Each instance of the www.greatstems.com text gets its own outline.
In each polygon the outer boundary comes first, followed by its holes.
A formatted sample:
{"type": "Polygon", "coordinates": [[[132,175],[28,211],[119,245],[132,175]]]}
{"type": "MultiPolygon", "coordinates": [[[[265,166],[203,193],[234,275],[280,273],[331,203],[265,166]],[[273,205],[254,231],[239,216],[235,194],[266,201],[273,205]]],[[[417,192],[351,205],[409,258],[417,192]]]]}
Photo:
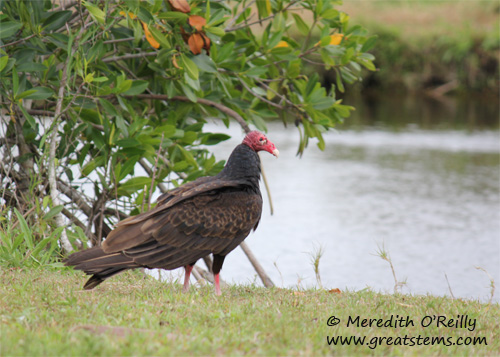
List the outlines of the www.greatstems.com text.
{"type": "MultiPolygon", "coordinates": [[[[339,335],[327,336],[327,343],[331,346],[340,346],[353,345],[351,346],[365,345],[372,349],[382,345],[391,346],[431,346],[436,345],[451,346],[488,345],[486,337],[465,337],[441,336],[437,337],[417,335],[414,336],[406,334],[405,335],[396,337],[374,336],[375,337],[359,336],[345,336],[339,335]]],[[[442,315],[427,315],[416,321],[408,316],[391,315],[390,318],[382,319],[366,319],[359,316],[353,317],[349,316],[347,320],[346,327],[370,328],[374,327],[383,328],[392,328],[394,329],[419,326],[426,328],[431,326],[439,328],[451,328],[452,330],[465,329],[471,332],[476,329],[476,318],[471,318],[467,315],[458,315],[452,318],[442,315]]],[[[330,316],[327,321],[327,326],[333,327],[341,323],[340,319],[335,316],[330,316]]]]}

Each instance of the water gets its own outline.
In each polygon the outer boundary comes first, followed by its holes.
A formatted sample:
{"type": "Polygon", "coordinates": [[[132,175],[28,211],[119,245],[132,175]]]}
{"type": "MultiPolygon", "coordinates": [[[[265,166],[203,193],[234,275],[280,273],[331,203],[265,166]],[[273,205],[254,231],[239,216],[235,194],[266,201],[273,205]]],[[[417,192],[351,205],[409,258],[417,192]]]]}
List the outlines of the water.
{"type": "MultiPolygon", "coordinates": [[[[319,265],[322,283],[325,288],[360,290],[368,287],[376,291],[393,292],[395,284],[390,265],[376,254],[383,247],[390,255],[398,281],[407,281],[401,292],[416,294],[450,295],[450,287],[455,297],[470,298],[488,301],[491,292],[489,276],[475,267],[485,268],[498,285],[500,281],[500,165],[499,161],[500,143],[497,127],[499,113],[491,112],[497,117],[477,119],[473,110],[465,110],[466,121],[459,119],[465,112],[451,107],[452,113],[444,117],[422,118],[422,110],[428,115],[444,115],[446,111],[421,108],[417,101],[413,112],[403,100],[393,113],[408,112],[401,121],[389,116],[385,122],[367,114],[364,103],[356,103],[358,116],[351,120],[352,125],[342,127],[326,136],[327,148],[323,153],[311,143],[302,158],[297,158],[298,134],[295,128],[284,129],[281,124],[269,125],[269,137],[281,151],[279,160],[265,153],[261,155],[271,188],[275,212],[271,217],[266,198],[262,220],[257,231],[250,235],[247,242],[276,285],[287,287],[305,287],[318,286],[310,257],[320,246],[325,251],[319,265]],[[366,115],[368,124],[360,122],[359,115],[366,115]]],[[[241,250],[237,249],[227,257],[221,275],[227,282],[242,283],[261,282],[241,250]]],[[[209,124],[210,130],[229,133],[233,139],[214,148],[218,158],[225,158],[242,137],[237,124],[228,129],[221,125],[209,124]]],[[[391,113],[378,107],[375,112],[391,113]]],[[[500,301],[498,291],[493,300],[500,301]]]]}

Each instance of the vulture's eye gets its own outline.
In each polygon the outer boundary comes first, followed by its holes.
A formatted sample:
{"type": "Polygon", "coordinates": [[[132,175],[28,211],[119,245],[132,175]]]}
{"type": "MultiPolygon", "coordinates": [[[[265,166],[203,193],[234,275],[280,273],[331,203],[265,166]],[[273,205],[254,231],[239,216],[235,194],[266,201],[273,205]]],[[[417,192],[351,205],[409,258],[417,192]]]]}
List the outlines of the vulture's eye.
{"type": "Polygon", "coordinates": [[[265,145],[267,143],[267,139],[263,138],[265,137],[261,137],[260,136],[259,141],[261,145],[265,145]]]}

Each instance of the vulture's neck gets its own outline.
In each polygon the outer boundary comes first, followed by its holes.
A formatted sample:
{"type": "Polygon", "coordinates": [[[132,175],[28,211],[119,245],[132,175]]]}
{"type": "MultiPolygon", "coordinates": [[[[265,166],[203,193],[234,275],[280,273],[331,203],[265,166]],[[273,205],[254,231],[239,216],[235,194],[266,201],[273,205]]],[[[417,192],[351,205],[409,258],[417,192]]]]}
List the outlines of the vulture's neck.
{"type": "Polygon", "coordinates": [[[248,185],[254,186],[258,191],[259,187],[259,181],[261,172],[260,159],[256,152],[248,146],[244,144],[240,144],[232,152],[223,170],[218,174],[219,178],[230,179],[234,179],[248,181],[248,185]]]}

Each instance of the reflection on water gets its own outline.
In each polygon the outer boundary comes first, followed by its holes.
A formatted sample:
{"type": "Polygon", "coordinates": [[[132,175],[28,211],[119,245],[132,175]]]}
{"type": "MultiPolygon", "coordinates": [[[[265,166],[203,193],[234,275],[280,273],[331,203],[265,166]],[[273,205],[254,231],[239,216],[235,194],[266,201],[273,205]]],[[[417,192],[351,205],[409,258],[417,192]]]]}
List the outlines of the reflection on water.
{"type": "MultiPolygon", "coordinates": [[[[313,147],[309,148],[301,160],[295,156],[299,134],[292,128],[285,130],[278,124],[269,126],[269,137],[280,148],[280,158],[276,160],[269,155],[261,155],[272,190],[275,213],[272,217],[266,204],[259,228],[247,241],[275,283],[280,286],[315,286],[316,282],[309,254],[320,244],[325,251],[320,263],[321,278],[325,287],[355,290],[370,287],[376,291],[393,292],[394,283],[389,264],[376,255],[379,246],[384,246],[392,258],[398,279],[408,281],[402,292],[421,294],[450,295],[445,273],[455,297],[488,299],[490,293],[488,276],[474,267],[479,266],[487,270],[498,284],[500,280],[500,221],[499,162],[500,142],[496,125],[491,129],[491,120],[482,120],[481,131],[423,130],[418,118],[407,118],[404,126],[395,131],[383,123],[361,127],[359,123],[326,136],[327,148],[323,153],[313,147]]],[[[247,283],[256,280],[255,273],[241,251],[237,250],[227,257],[222,275],[229,282],[247,283]]],[[[218,158],[225,158],[242,137],[238,128],[234,126],[228,131],[235,138],[215,148],[218,158]]],[[[438,126],[447,126],[434,118],[424,119],[438,126]]],[[[222,125],[211,126],[213,131],[228,132],[222,125]]],[[[357,104],[359,114],[367,110],[357,104]]],[[[404,111],[395,107],[394,113],[404,111]]],[[[389,123],[398,120],[391,117],[389,123]]],[[[498,293],[494,300],[500,301],[498,293]]]]}
{"type": "Polygon", "coordinates": [[[421,95],[406,95],[397,93],[380,95],[373,93],[362,97],[356,95],[344,99],[344,103],[353,105],[356,109],[348,120],[343,125],[339,126],[339,130],[348,129],[354,129],[363,130],[367,127],[395,131],[403,131],[416,128],[423,130],[460,130],[470,132],[486,130],[497,130],[499,126],[499,105],[497,96],[479,95],[465,95],[454,97],[432,97],[421,95]]]}

